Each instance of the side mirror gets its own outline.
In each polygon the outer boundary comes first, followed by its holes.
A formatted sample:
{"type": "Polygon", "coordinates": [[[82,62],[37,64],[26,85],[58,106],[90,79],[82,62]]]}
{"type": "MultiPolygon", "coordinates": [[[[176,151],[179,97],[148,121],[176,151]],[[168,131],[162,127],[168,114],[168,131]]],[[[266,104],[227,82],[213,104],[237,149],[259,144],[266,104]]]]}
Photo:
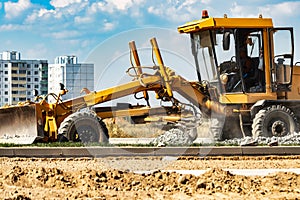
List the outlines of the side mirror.
{"type": "Polygon", "coordinates": [[[64,90],[65,88],[64,84],[63,83],[59,83],[60,85],[60,90],[64,90]]]}
{"type": "Polygon", "coordinates": [[[58,94],[63,95],[64,95],[69,91],[64,87],[66,86],[62,83],[58,83],[60,84],[60,93],[58,94]]]}
{"type": "Polygon", "coordinates": [[[230,32],[226,31],[228,32],[224,32],[223,37],[223,49],[224,51],[228,51],[230,47],[230,32]]]}
{"type": "Polygon", "coordinates": [[[37,97],[38,96],[38,92],[35,88],[32,92],[34,97],[37,97]]]}

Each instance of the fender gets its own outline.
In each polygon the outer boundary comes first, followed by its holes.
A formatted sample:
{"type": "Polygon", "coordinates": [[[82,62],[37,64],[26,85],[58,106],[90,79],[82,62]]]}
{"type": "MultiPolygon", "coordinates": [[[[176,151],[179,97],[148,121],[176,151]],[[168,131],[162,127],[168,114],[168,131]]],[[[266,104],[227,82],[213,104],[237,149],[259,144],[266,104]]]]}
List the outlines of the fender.
{"type": "Polygon", "coordinates": [[[257,101],[254,105],[251,106],[250,110],[251,118],[253,119],[257,112],[263,108],[266,104],[266,102],[270,102],[267,100],[261,100],[257,101]]]}

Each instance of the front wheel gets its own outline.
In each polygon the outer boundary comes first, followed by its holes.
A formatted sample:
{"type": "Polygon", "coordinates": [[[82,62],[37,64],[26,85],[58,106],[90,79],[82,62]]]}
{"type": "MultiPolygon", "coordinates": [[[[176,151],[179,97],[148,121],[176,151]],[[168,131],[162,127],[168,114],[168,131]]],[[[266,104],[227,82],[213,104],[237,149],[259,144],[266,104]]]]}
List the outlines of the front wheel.
{"type": "Polygon", "coordinates": [[[280,105],[273,105],[271,106],[263,109],[258,112],[255,116],[253,120],[252,127],[252,134],[253,138],[256,138],[260,136],[269,137],[275,136],[278,137],[286,136],[287,135],[298,131],[299,129],[299,125],[296,117],[292,111],[288,108],[284,106],[280,105]]]}
{"type": "Polygon", "coordinates": [[[93,112],[89,111],[84,111],[86,112],[77,112],[70,115],[66,118],[64,120],[61,124],[58,130],[58,134],[60,137],[58,138],[65,138],[69,140],[69,141],[87,143],[99,142],[102,143],[107,143],[108,141],[109,136],[108,135],[108,131],[104,122],[93,112]]]}

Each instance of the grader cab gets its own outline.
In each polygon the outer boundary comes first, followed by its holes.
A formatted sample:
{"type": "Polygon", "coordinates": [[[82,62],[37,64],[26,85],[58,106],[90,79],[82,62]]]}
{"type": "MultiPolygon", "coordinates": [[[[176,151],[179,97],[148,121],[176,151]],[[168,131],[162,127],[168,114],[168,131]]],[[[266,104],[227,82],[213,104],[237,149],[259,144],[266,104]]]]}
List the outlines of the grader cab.
{"type": "Polygon", "coordinates": [[[225,14],[223,18],[215,18],[209,17],[207,11],[203,11],[202,19],[188,23],[177,28],[180,33],[186,33],[190,35],[192,51],[198,76],[199,82],[204,81],[209,83],[210,87],[210,98],[213,99],[226,107],[226,111],[225,116],[216,116],[215,128],[212,127],[216,138],[221,139],[237,137],[248,135],[253,137],[264,136],[281,136],[298,131],[299,127],[298,121],[299,117],[299,100],[300,98],[298,77],[300,68],[294,65],[294,43],[293,28],[290,27],[278,28],[273,27],[272,19],[264,18],[261,15],[257,18],[228,18],[225,14]]]}

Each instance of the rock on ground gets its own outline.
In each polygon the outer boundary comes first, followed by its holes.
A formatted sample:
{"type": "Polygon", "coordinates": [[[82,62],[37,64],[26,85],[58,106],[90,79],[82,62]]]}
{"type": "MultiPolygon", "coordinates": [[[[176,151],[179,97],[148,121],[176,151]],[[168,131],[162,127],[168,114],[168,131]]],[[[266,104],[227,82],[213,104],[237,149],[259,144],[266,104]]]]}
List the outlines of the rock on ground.
{"type": "Polygon", "coordinates": [[[294,133],[281,137],[274,137],[276,136],[270,137],[263,137],[261,136],[255,139],[254,139],[250,137],[240,138],[236,138],[223,141],[218,143],[225,145],[243,145],[251,142],[255,142],[257,146],[258,145],[269,145],[273,144],[278,145],[299,145],[300,143],[300,133],[294,133]]]}
{"type": "Polygon", "coordinates": [[[189,145],[193,143],[193,141],[187,132],[177,128],[173,128],[161,135],[154,139],[151,143],[152,144],[156,146],[176,146],[189,145]]]}

